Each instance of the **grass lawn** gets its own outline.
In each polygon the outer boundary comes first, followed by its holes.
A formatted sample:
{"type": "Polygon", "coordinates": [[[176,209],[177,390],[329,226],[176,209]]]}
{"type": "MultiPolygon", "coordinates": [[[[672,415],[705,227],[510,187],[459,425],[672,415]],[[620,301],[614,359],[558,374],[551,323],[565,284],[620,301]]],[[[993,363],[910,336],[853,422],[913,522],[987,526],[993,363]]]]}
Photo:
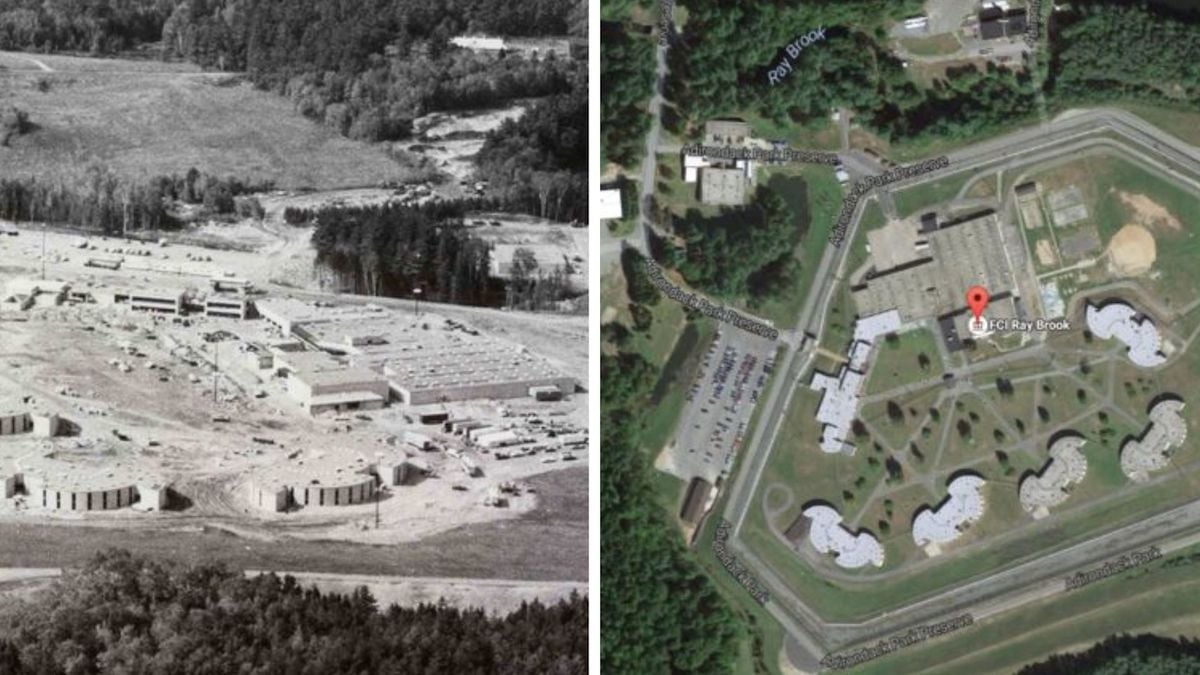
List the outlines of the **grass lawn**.
{"type": "Polygon", "coordinates": [[[924,209],[933,207],[953,199],[972,177],[978,174],[974,171],[946,175],[935,180],[916,185],[894,193],[895,204],[900,217],[907,217],[915,214],[924,209]]]}
{"type": "Polygon", "coordinates": [[[1045,192],[1072,185],[1080,188],[1089,213],[1086,221],[1095,225],[1105,243],[1125,225],[1135,223],[1147,227],[1155,237],[1157,258],[1151,276],[1143,281],[1167,307],[1184,304],[1200,294],[1200,276],[1194,263],[1200,256],[1200,236],[1187,224],[1191,215],[1200,211],[1200,198],[1166,176],[1120,157],[1108,155],[1090,157],[1066,164],[1033,176],[1045,192]]]}
{"type": "Polygon", "coordinates": [[[195,67],[150,62],[37,55],[58,72],[24,71],[0,72],[0,90],[6,91],[5,103],[26,110],[37,129],[0,149],[0,167],[17,167],[17,174],[70,182],[84,181],[86,169],[94,162],[105,164],[118,175],[140,179],[161,175],[184,174],[192,167],[212,175],[274,180],[281,189],[308,187],[319,189],[376,186],[385,181],[406,181],[422,175],[414,160],[406,167],[388,156],[385,144],[372,145],[351,140],[299,114],[287,98],[234,81],[228,75],[201,72],[195,67]],[[40,78],[50,84],[45,92],[31,85],[40,78]]]}
{"type": "Polygon", "coordinates": [[[1170,560],[1200,554],[1200,545],[1170,555],[1145,567],[1095,583],[1078,590],[1057,595],[1014,612],[1009,612],[953,633],[952,637],[930,641],[847,671],[856,675],[957,675],[964,672],[982,675],[1010,675],[1022,666],[1069,647],[1082,647],[1114,633],[1140,632],[1170,621],[1173,626],[1186,625],[1194,636],[1197,628],[1195,618],[1200,609],[1194,601],[1200,585],[1194,564],[1165,567],[1170,560]]]}
{"type": "Polygon", "coordinates": [[[943,56],[953,54],[959,51],[962,46],[952,33],[943,33],[927,37],[915,38],[904,38],[899,41],[902,47],[915,56],[943,56]]]}
{"type": "Polygon", "coordinates": [[[923,328],[909,331],[879,341],[875,348],[874,362],[871,366],[866,390],[867,394],[874,394],[926,379],[940,377],[943,372],[943,367],[935,341],[935,336],[930,330],[923,328]]]}

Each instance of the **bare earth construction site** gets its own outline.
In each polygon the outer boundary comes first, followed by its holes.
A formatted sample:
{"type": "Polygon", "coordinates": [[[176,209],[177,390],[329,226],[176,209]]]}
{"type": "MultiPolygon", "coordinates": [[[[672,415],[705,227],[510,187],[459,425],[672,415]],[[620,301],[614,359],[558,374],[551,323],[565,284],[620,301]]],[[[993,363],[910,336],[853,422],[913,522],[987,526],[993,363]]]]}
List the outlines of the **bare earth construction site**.
{"type": "MultiPolygon", "coordinates": [[[[76,241],[70,250],[53,250],[47,281],[35,276],[36,264],[17,272],[40,233],[26,230],[0,240],[4,269],[0,327],[4,388],[1,448],[7,497],[0,504],[7,525],[108,527],[113,544],[144,530],[166,539],[216,531],[237,535],[256,550],[299,539],[322,543],[397,544],[451,536],[463,528],[513,529],[513,552],[529,544],[507,523],[537,516],[542,492],[583,483],[557,468],[586,465],[586,408],[576,394],[577,381],[528,349],[443,314],[442,307],[394,309],[375,304],[346,305],[279,297],[239,279],[90,268],[83,237],[59,235],[52,242],[76,241]]],[[[521,555],[490,555],[497,576],[551,579],[575,566],[560,561],[528,566],[521,555]]],[[[347,554],[353,571],[411,572],[403,553],[382,568],[347,554]]],[[[199,256],[200,248],[155,245],[156,256],[199,256]]],[[[452,577],[480,564],[449,563],[427,573],[452,577]]],[[[16,553],[6,563],[38,566],[16,553]]],[[[333,559],[311,571],[333,570],[333,559]]]]}

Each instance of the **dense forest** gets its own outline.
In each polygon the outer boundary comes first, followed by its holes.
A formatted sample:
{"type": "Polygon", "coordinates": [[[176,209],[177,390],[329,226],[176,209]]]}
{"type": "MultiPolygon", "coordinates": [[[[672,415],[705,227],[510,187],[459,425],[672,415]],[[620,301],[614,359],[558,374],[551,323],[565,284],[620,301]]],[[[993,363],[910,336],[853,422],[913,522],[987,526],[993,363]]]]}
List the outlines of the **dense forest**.
{"type": "MultiPolygon", "coordinates": [[[[686,549],[656,500],[650,477],[652,469],[637,441],[646,417],[655,410],[649,396],[658,376],[657,369],[637,354],[622,352],[602,355],[601,418],[601,567],[605,579],[601,587],[601,671],[605,673],[729,673],[737,650],[738,626],[735,616],[686,549]]],[[[621,333],[608,323],[605,334],[621,333]]]]}
{"type": "Polygon", "coordinates": [[[1200,672],[1200,641],[1184,638],[1170,638],[1150,634],[1110,636],[1085,651],[1053,655],[1044,661],[1022,668],[1017,675],[1194,675],[1200,672]]]}
{"type": "Polygon", "coordinates": [[[746,296],[766,269],[785,274],[794,250],[808,228],[809,217],[807,213],[795,213],[778,193],[764,186],[758,186],[752,201],[745,206],[725,208],[713,215],[707,215],[696,209],[691,209],[681,216],[673,218],[672,229],[684,242],[683,248],[669,246],[661,257],[665,263],[679,270],[690,285],[719,297],[730,300],[746,296]]]}
{"type": "Polygon", "coordinates": [[[500,305],[504,300],[504,286],[491,277],[488,244],[469,234],[462,221],[464,210],[460,204],[434,203],[422,206],[381,205],[351,208],[327,208],[316,212],[312,241],[318,265],[333,271],[343,289],[356,293],[397,297],[413,297],[417,288],[423,300],[472,305],[500,305]]]}
{"type": "Polygon", "coordinates": [[[1179,15],[1158,4],[1125,6],[1113,4],[1073,3],[1071,12],[1056,14],[1053,38],[1053,60],[1048,88],[1055,96],[1066,101],[1101,102],[1115,100],[1140,100],[1172,106],[1200,107],[1200,75],[1195,66],[1200,60],[1200,22],[1195,14],[1179,15]]]}
{"type": "MultiPolygon", "coordinates": [[[[142,181],[124,180],[102,165],[94,164],[87,168],[84,188],[73,188],[61,183],[39,181],[34,178],[0,178],[0,219],[22,222],[68,223],[75,227],[107,234],[178,228],[181,223],[169,212],[168,205],[174,202],[204,205],[211,214],[228,214],[238,211],[239,195],[273,189],[271,182],[256,182],[231,177],[221,178],[203,173],[194,168],[182,175],[164,176],[142,181]]],[[[261,217],[261,208],[255,200],[239,202],[245,210],[241,214],[261,217]]]]}
{"type": "Polygon", "coordinates": [[[601,141],[605,160],[627,167],[633,166],[641,157],[644,151],[645,136],[650,126],[650,118],[645,109],[653,92],[655,69],[655,44],[653,36],[635,34],[627,24],[615,22],[601,22],[601,141]]]}
{"type": "Polygon", "coordinates": [[[444,673],[573,675],[587,673],[588,600],[576,596],[553,605],[525,604],[507,616],[490,616],[482,610],[435,605],[379,608],[365,587],[348,596],[327,594],[300,585],[293,577],[251,576],[216,565],[189,566],[143,558],[115,550],[96,555],[84,568],[66,573],[31,602],[5,604],[0,613],[0,672],[15,675],[115,673],[150,673],[190,675],[241,673],[444,673]]]}
{"type": "Polygon", "coordinates": [[[588,98],[586,86],[580,86],[568,94],[550,97],[538,103],[517,120],[509,120],[489,135],[475,159],[481,175],[488,177],[490,191],[499,196],[506,209],[560,221],[587,222],[587,166],[588,144],[586,129],[586,121],[588,98]]]}

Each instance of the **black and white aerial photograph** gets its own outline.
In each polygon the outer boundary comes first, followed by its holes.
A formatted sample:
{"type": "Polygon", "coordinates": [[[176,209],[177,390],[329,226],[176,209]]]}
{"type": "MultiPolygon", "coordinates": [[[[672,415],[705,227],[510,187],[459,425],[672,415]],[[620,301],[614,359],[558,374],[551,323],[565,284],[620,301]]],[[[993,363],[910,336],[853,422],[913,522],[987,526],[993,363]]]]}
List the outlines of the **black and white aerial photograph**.
{"type": "Polygon", "coordinates": [[[588,6],[580,0],[0,0],[0,527],[0,674],[442,673],[575,675],[588,672],[589,421],[588,6]]]}

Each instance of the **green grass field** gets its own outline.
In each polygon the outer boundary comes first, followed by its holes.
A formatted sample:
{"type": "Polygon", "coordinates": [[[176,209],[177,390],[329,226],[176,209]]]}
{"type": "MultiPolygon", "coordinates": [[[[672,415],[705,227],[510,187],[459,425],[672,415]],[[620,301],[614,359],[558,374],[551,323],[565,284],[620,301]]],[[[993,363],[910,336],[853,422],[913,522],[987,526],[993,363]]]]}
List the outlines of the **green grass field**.
{"type": "Polygon", "coordinates": [[[1073,185],[1080,188],[1089,212],[1087,222],[1095,225],[1106,245],[1113,235],[1128,223],[1147,227],[1156,240],[1156,261],[1149,277],[1141,280],[1167,306],[1185,303],[1200,294],[1200,276],[1194,263],[1200,256],[1200,237],[1190,225],[1191,214],[1200,212],[1200,198],[1166,176],[1117,156],[1096,156],[1075,161],[1035,175],[1043,193],[1073,185]]]}
{"type": "Polygon", "coordinates": [[[1088,645],[1111,634],[1149,630],[1168,624],[1176,629],[1168,634],[1196,635],[1200,627],[1197,623],[1195,595],[1200,589],[1195,563],[1167,567],[1172,559],[1187,559],[1200,553],[1200,546],[1193,546],[1151,564],[1068,593],[1059,594],[1018,611],[982,621],[947,638],[931,641],[847,671],[856,675],[957,675],[964,672],[982,675],[1009,675],[1025,664],[1039,661],[1049,654],[1069,648],[1088,645]]]}
{"type": "Polygon", "coordinates": [[[925,379],[939,377],[944,370],[935,341],[935,337],[930,330],[922,328],[900,334],[893,339],[885,339],[877,346],[875,358],[871,367],[866,390],[868,394],[878,393],[925,379]]]}
{"type": "Polygon", "coordinates": [[[418,175],[415,165],[406,167],[386,155],[383,145],[374,146],[350,140],[298,114],[286,98],[239,83],[220,73],[200,73],[193,67],[152,62],[37,55],[53,72],[31,69],[0,71],[0,102],[26,110],[37,129],[14,140],[9,148],[0,148],[0,164],[8,175],[32,175],[44,180],[78,181],[92,162],[106,165],[119,175],[136,178],[185,173],[192,167],[214,175],[274,180],[280,188],[312,187],[318,189],[376,185],[389,180],[406,180],[418,175]],[[44,92],[34,85],[41,79],[49,86],[44,92]]]}

